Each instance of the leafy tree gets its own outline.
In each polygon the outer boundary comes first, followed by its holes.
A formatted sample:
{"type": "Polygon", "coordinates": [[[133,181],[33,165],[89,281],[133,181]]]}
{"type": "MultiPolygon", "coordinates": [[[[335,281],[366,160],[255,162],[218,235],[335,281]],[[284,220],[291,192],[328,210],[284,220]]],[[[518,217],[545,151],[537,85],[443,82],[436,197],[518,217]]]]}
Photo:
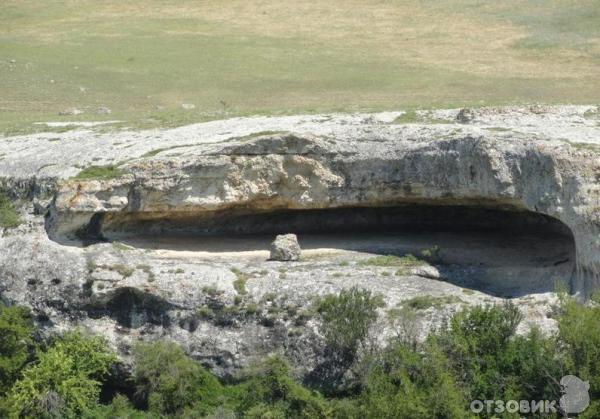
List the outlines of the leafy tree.
{"type": "Polygon", "coordinates": [[[198,414],[205,415],[210,413],[224,401],[223,389],[217,378],[208,372],[199,364],[187,356],[181,347],[171,342],[160,341],[152,344],[139,344],[134,349],[135,363],[133,376],[136,389],[136,395],[148,404],[150,411],[157,414],[171,415],[180,414],[187,408],[193,408],[198,414]]]}
{"type": "Polygon", "coordinates": [[[559,389],[555,384],[561,375],[561,367],[557,354],[557,347],[554,338],[546,338],[535,328],[526,336],[516,336],[516,331],[522,317],[517,307],[510,302],[499,306],[476,306],[465,309],[453,316],[447,329],[436,335],[431,333],[428,340],[436,344],[444,351],[459,385],[467,392],[467,400],[548,400],[557,398],[559,389]]]}
{"type": "Polygon", "coordinates": [[[104,341],[98,337],[87,337],[78,332],[69,332],[54,342],[47,351],[38,353],[38,362],[24,369],[22,378],[15,383],[8,396],[7,401],[9,416],[14,417],[41,418],[75,418],[94,408],[98,402],[100,391],[101,381],[108,372],[110,367],[116,360],[116,356],[108,350],[104,341]]]}
{"type": "Polygon", "coordinates": [[[270,357],[247,373],[249,378],[239,386],[240,401],[238,403],[238,411],[245,414],[246,418],[304,418],[309,419],[328,418],[332,416],[331,412],[326,402],[319,394],[304,387],[293,380],[290,373],[289,365],[282,359],[278,357],[270,357]]]}
{"type": "Polygon", "coordinates": [[[440,336],[430,336],[430,340],[436,341],[444,349],[454,368],[462,378],[460,383],[466,388],[471,389],[471,395],[473,399],[501,399],[504,393],[501,387],[503,377],[498,364],[501,357],[508,347],[511,338],[515,333],[522,316],[517,307],[509,303],[504,306],[477,306],[464,309],[453,316],[450,321],[448,328],[442,332],[440,336]]]}
{"type": "MultiPolygon", "coordinates": [[[[425,342],[418,343],[412,329],[391,340],[385,348],[376,348],[365,356],[370,331],[377,318],[377,308],[382,305],[381,299],[364,290],[353,288],[323,298],[316,305],[321,321],[321,330],[330,351],[341,355],[333,360],[347,366],[350,361],[354,367],[340,371],[355,373],[360,364],[360,380],[352,392],[331,392],[329,401],[319,393],[299,383],[292,377],[289,365],[280,357],[270,357],[244,372],[237,384],[224,385],[174,343],[160,342],[136,346],[132,383],[144,408],[136,409],[126,397],[118,395],[107,405],[99,405],[100,388],[116,359],[101,338],[84,336],[79,332],[71,332],[52,340],[47,347],[35,350],[33,321],[27,309],[0,306],[0,417],[17,418],[94,418],[161,419],[167,417],[189,419],[201,417],[222,419],[245,418],[459,418],[474,416],[469,411],[469,400],[556,400],[560,397],[558,381],[564,374],[572,374],[590,382],[591,405],[578,418],[600,418],[600,296],[595,296],[590,304],[582,305],[564,294],[558,318],[558,334],[548,337],[535,328],[526,335],[515,334],[521,318],[519,310],[512,304],[466,308],[456,314],[438,331],[432,331],[425,342]]],[[[513,417],[505,412],[502,417],[513,417]]]]}
{"type": "Polygon", "coordinates": [[[32,358],[34,345],[33,336],[34,329],[33,320],[29,310],[22,307],[6,307],[0,303],[0,397],[6,394],[9,389],[19,376],[22,369],[32,358]]]}
{"type": "Polygon", "coordinates": [[[457,384],[449,367],[449,363],[444,354],[434,343],[429,343],[418,350],[399,340],[390,344],[376,360],[365,384],[365,388],[361,396],[362,404],[362,417],[373,418],[462,418],[468,417],[464,394],[457,384]]]}
{"type": "Polygon", "coordinates": [[[566,371],[577,376],[583,380],[589,381],[591,405],[580,417],[585,418],[593,418],[600,417],[600,292],[592,296],[590,304],[586,305],[578,304],[575,299],[564,294],[561,295],[561,312],[558,318],[559,338],[564,347],[563,351],[566,362],[566,371]]]}

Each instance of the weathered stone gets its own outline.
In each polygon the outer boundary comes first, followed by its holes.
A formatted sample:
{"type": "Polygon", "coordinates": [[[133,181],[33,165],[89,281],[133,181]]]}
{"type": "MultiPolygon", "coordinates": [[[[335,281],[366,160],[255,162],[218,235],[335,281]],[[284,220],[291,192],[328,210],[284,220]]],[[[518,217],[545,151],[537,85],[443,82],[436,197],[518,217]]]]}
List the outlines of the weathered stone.
{"type": "Polygon", "coordinates": [[[456,117],[456,120],[461,123],[469,123],[475,119],[475,114],[473,110],[469,108],[462,108],[458,113],[456,117]]]}
{"type": "MultiPolygon", "coordinates": [[[[423,295],[454,296],[457,303],[431,309],[423,320],[423,334],[462,305],[504,301],[502,292],[511,292],[529,322],[551,331],[555,321],[545,316],[556,300],[550,292],[556,276],[582,298],[600,286],[600,127],[595,118],[596,106],[548,107],[542,115],[527,108],[476,109],[477,118],[467,124],[455,123],[459,110],[423,111],[423,119],[451,121],[447,124],[393,124],[399,113],[242,118],[211,122],[162,131],[91,133],[88,130],[38,134],[0,139],[0,164],[0,187],[12,197],[20,197],[23,225],[0,231],[0,297],[5,301],[30,307],[48,334],[78,326],[103,335],[127,359],[128,347],[138,339],[168,338],[181,344],[187,352],[224,376],[269,352],[284,351],[304,370],[318,362],[316,323],[299,315],[315,297],[355,285],[383,295],[389,309],[407,299],[423,295]],[[444,221],[453,208],[477,208],[482,219],[494,211],[509,211],[513,219],[536,220],[534,228],[565,227],[556,246],[541,241],[499,242],[485,255],[491,262],[474,259],[461,264],[461,256],[476,254],[489,238],[471,237],[454,250],[458,262],[446,262],[443,244],[439,263],[431,258],[432,267],[380,267],[359,261],[388,252],[390,244],[379,236],[370,249],[357,248],[353,234],[312,247],[303,242],[303,259],[291,265],[267,261],[271,223],[297,233],[302,210],[318,221],[311,232],[344,226],[355,211],[357,224],[373,209],[405,205],[443,208],[437,218],[444,221]],[[84,167],[118,165],[108,176],[95,179],[73,179],[84,167]],[[497,260],[508,260],[535,247],[533,268],[515,263],[503,271],[497,260]],[[269,237],[248,243],[247,233],[238,248],[227,248],[235,235],[262,229],[269,237]],[[458,279],[472,278],[466,293],[458,279]],[[175,240],[163,232],[192,237],[175,240]],[[221,234],[221,239],[211,242],[207,234],[221,234]],[[477,282],[483,278],[489,280],[487,288],[477,282]],[[489,290],[494,280],[498,292],[489,290]]],[[[381,338],[394,334],[382,313],[381,338]]],[[[420,256],[419,248],[403,250],[420,256]]],[[[417,242],[420,237],[406,237],[407,242],[417,242]]]]}
{"type": "Polygon", "coordinates": [[[295,234],[286,234],[284,235],[278,235],[275,240],[271,243],[270,254],[270,259],[278,261],[299,261],[301,254],[301,249],[295,234]]]}

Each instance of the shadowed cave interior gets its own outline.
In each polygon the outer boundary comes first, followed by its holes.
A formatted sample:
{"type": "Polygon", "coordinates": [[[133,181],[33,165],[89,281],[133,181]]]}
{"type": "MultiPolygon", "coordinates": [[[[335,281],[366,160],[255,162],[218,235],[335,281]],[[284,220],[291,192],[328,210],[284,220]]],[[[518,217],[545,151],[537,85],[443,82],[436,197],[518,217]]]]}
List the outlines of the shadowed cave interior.
{"type": "Polygon", "coordinates": [[[225,255],[230,258],[263,257],[268,254],[269,244],[276,234],[296,233],[305,255],[325,249],[401,256],[409,253],[417,255],[424,249],[439,248],[431,262],[439,269],[445,280],[467,288],[477,289],[491,294],[509,297],[555,290],[557,281],[568,286],[575,266],[575,246],[572,234],[568,227],[554,218],[530,211],[484,206],[401,205],[390,207],[352,207],[324,209],[263,211],[240,209],[211,212],[130,213],[123,212],[95,214],[82,238],[86,241],[105,240],[116,240],[138,248],[157,249],[216,257],[225,255]]]}

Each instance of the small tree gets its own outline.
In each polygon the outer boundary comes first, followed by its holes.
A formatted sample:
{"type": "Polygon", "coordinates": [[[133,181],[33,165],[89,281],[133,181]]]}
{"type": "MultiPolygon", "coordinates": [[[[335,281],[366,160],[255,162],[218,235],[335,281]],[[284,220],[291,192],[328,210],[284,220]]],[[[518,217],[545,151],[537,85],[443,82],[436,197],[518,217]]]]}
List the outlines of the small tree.
{"type": "Polygon", "coordinates": [[[454,379],[448,360],[441,350],[432,342],[415,349],[412,344],[407,344],[399,340],[393,340],[374,360],[372,367],[366,379],[364,389],[360,397],[361,418],[408,418],[412,419],[445,418],[468,418],[464,394],[454,379]]]}
{"type": "Polygon", "coordinates": [[[444,352],[461,386],[467,393],[471,399],[508,400],[539,400],[552,399],[556,396],[554,382],[560,375],[560,366],[556,358],[556,346],[553,339],[543,337],[538,330],[534,329],[526,336],[517,336],[516,331],[522,317],[518,308],[512,302],[501,305],[493,306],[476,306],[465,309],[454,315],[450,322],[449,327],[438,335],[430,334],[429,341],[439,346],[444,352]]]}
{"type": "Polygon", "coordinates": [[[185,409],[193,406],[195,411],[199,414],[206,415],[222,403],[222,387],[218,380],[198,363],[187,356],[181,347],[171,342],[161,341],[151,344],[139,344],[134,349],[135,362],[133,375],[136,389],[136,395],[148,404],[151,412],[164,415],[173,415],[181,413],[185,409]]]}
{"type": "Polygon", "coordinates": [[[95,407],[98,402],[102,378],[107,374],[110,367],[116,360],[116,356],[108,350],[104,340],[98,337],[86,337],[78,332],[69,332],[61,338],[55,341],[46,352],[39,353],[37,363],[23,370],[23,376],[12,388],[6,400],[10,417],[57,418],[74,418],[79,417],[95,407]]]}
{"type": "Polygon", "coordinates": [[[371,291],[354,287],[343,291],[336,295],[328,295],[319,300],[317,304],[317,310],[321,319],[320,331],[325,338],[330,349],[338,354],[341,359],[351,362],[355,359],[357,352],[365,343],[368,338],[370,329],[378,318],[377,309],[385,305],[381,296],[373,296],[371,291]]]}
{"type": "Polygon", "coordinates": [[[279,357],[273,356],[249,369],[246,373],[247,377],[244,383],[239,386],[242,395],[238,410],[246,418],[303,418],[310,419],[329,418],[331,414],[329,407],[321,395],[300,385],[291,377],[290,368],[286,361],[279,357]]]}

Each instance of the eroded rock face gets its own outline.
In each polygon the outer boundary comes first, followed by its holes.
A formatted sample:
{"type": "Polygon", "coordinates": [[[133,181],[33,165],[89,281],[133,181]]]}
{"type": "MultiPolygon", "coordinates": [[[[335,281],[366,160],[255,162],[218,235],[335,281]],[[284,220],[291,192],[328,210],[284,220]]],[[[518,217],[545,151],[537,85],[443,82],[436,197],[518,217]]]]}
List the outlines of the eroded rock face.
{"type": "MultiPolygon", "coordinates": [[[[568,142],[519,132],[517,127],[489,131],[478,127],[434,129],[426,126],[423,131],[412,132],[391,124],[365,123],[361,131],[341,129],[330,136],[305,133],[279,133],[231,139],[223,142],[177,148],[173,156],[166,151],[122,165],[122,177],[109,180],[69,180],[62,183],[51,206],[48,228],[51,237],[73,236],[89,227],[93,215],[102,214],[106,228],[122,228],[118,223],[125,217],[140,217],[150,220],[189,214],[244,208],[258,211],[285,208],[305,209],[356,206],[383,206],[401,203],[425,203],[451,205],[479,204],[494,207],[504,206],[541,213],[557,218],[570,228],[575,238],[578,264],[571,291],[582,295],[600,285],[599,193],[599,155],[591,142],[588,149],[576,149],[568,142]]],[[[542,114],[548,124],[552,124],[552,114],[542,114]]],[[[589,128],[597,135],[599,131],[597,125],[589,128]]],[[[540,118],[539,113],[530,113],[530,117],[540,118]]]]}
{"type": "MultiPolygon", "coordinates": [[[[368,288],[385,296],[389,310],[407,299],[423,294],[456,296],[452,303],[426,311],[422,317],[424,331],[463,304],[500,301],[502,292],[515,292],[515,284],[526,283],[519,291],[544,292],[558,279],[583,298],[600,285],[600,129],[596,107],[550,107],[533,111],[525,108],[471,109],[469,124],[457,123],[458,110],[420,112],[421,124],[393,124],[399,113],[237,119],[207,123],[160,132],[98,134],[72,132],[0,139],[0,154],[11,157],[0,161],[2,183],[12,196],[24,197],[27,224],[5,233],[0,241],[0,294],[3,299],[32,307],[49,332],[79,325],[105,335],[124,356],[133,340],[165,337],[180,342],[189,353],[224,375],[266,352],[281,351],[306,369],[318,362],[318,338],[314,321],[303,313],[314,297],[354,285],[368,288]],[[293,265],[267,260],[272,231],[297,232],[289,226],[313,225],[310,234],[387,223],[396,213],[371,213],[367,209],[408,207],[419,204],[430,212],[443,211],[435,221],[452,220],[451,213],[477,209],[485,221],[486,211],[508,211],[527,226],[529,217],[558,245],[538,248],[529,260],[514,262],[509,273],[493,259],[519,259],[506,252],[520,243],[499,241],[485,260],[467,260],[461,256],[462,231],[435,238],[455,246],[424,254],[425,265],[390,267],[367,263],[372,254],[420,253],[418,233],[402,244],[381,236],[375,244],[352,233],[327,244],[315,239],[304,253],[308,259],[293,265]],[[457,282],[444,280],[462,276],[470,278],[475,288],[481,275],[505,281],[492,296],[483,288],[466,294],[457,282]],[[119,165],[117,178],[80,180],[71,178],[88,165],[119,165]],[[261,232],[271,236],[250,242],[240,240],[230,249],[232,235],[253,236],[261,232]],[[223,238],[205,243],[197,240],[205,235],[223,238]],[[562,237],[574,246],[560,247],[562,237]],[[306,211],[311,217],[305,218],[294,211],[306,211]],[[347,213],[355,215],[349,228],[347,213]]],[[[552,327],[545,314],[553,297],[534,298],[519,292],[510,296],[521,298],[529,320],[547,329],[552,327]]],[[[486,246],[485,238],[470,236],[463,243],[486,246]]],[[[523,249],[534,247],[541,240],[525,235],[523,249]]],[[[394,330],[382,325],[382,338],[394,330]]],[[[503,216],[498,216],[497,228],[501,233],[503,216]]],[[[462,222],[480,223],[467,215],[462,222]]],[[[401,227],[410,227],[410,218],[401,227]]]]}

